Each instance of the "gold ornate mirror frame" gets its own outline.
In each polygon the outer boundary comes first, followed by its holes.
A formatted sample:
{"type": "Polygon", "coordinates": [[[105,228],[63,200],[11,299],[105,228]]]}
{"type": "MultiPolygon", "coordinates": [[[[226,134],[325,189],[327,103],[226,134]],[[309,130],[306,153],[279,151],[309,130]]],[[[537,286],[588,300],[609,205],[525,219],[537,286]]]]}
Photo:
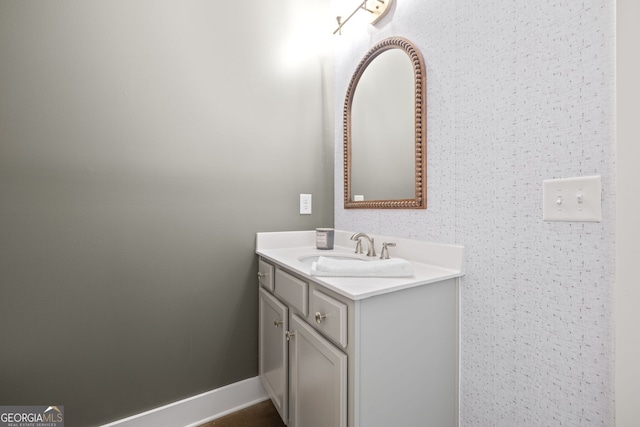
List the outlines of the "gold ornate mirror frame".
{"type": "Polygon", "coordinates": [[[343,112],[344,171],[344,208],[383,209],[426,209],[426,108],[425,104],[426,90],[426,72],[423,59],[417,48],[407,39],[400,37],[391,37],[377,43],[365,56],[359,64],[348,86],[343,112]],[[411,199],[357,201],[350,200],[351,192],[351,153],[352,149],[351,124],[351,111],[353,99],[357,84],[368,65],[380,54],[391,49],[402,49],[408,56],[413,67],[415,83],[415,197],[411,199]]]}

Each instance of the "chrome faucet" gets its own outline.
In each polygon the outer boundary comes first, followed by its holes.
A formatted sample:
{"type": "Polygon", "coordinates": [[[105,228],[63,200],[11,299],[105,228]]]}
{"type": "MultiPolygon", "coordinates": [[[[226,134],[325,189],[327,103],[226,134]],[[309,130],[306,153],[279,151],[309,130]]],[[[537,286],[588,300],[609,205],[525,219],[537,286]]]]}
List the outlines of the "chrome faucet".
{"type": "Polygon", "coordinates": [[[367,256],[372,257],[376,256],[374,244],[374,239],[370,237],[364,233],[356,233],[351,236],[350,240],[357,241],[356,248],[356,253],[363,253],[360,238],[364,238],[368,244],[367,256]]]}

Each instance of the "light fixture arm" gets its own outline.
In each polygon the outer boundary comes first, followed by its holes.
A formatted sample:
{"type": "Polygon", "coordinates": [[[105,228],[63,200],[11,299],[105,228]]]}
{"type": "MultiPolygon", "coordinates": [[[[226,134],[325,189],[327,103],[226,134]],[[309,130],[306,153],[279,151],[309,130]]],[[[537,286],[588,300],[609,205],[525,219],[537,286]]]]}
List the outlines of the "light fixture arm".
{"type": "Polygon", "coordinates": [[[346,19],[342,20],[342,16],[337,16],[336,19],[338,23],[338,27],[333,31],[334,36],[337,33],[341,34],[341,30],[344,25],[360,10],[365,10],[371,14],[371,19],[370,23],[374,24],[380,20],[387,13],[392,2],[392,0],[364,0],[362,2],[346,19]],[[370,1],[374,5],[367,8],[367,3],[370,1]]]}
{"type": "Polygon", "coordinates": [[[343,22],[341,16],[337,16],[336,19],[338,22],[338,28],[333,32],[334,36],[339,31],[341,35],[341,30],[344,25],[362,8],[366,8],[366,1],[368,0],[364,0],[343,22]]]}

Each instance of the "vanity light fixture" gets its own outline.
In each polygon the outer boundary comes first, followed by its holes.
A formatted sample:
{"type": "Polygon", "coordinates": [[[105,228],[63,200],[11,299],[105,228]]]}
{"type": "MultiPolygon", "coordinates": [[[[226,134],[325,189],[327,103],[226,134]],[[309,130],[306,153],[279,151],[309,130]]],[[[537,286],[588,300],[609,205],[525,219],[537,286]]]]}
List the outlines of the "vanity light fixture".
{"type": "Polygon", "coordinates": [[[368,12],[370,17],[370,24],[375,24],[383,17],[386,15],[393,1],[394,0],[365,0],[343,21],[342,16],[337,16],[336,19],[338,23],[338,28],[332,34],[341,34],[342,27],[360,10],[364,10],[368,12]]]}

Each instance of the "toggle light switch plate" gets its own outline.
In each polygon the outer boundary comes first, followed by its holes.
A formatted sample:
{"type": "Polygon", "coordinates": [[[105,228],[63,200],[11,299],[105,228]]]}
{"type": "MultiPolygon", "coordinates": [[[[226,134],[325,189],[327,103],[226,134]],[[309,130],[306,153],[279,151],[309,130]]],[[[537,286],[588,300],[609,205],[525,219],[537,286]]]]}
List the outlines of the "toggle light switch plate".
{"type": "Polygon", "coordinates": [[[588,176],[582,177],[546,180],[543,181],[543,220],[548,221],[582,221],[601,222],[601,176],[588,176]]]}

